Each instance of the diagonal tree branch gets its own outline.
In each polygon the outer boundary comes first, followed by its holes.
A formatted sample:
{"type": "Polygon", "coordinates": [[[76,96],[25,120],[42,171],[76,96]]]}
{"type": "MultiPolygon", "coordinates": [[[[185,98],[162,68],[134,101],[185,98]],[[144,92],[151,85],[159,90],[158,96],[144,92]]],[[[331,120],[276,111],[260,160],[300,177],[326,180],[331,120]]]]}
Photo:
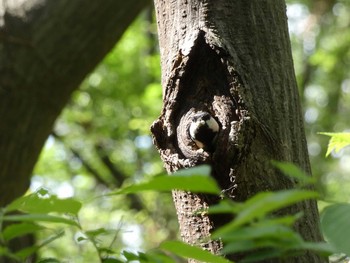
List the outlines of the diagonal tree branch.
{"type": "Polygon", "coordinates": [[[66,148],[81,162],[83,166],[86,170],[89,173],[94,177],[99,184],[105,185],[108,187],[110,186],[103,177],[97,170],[93,168],[91,164],[84,158],[82,156],[79,152],[79,151],[70,146],[69,147],[65,141],[64,141],[63,137],[54,132],[52,132],[51,135],[57,140],[63,144],[65,148],[66,148]]]}
{"type": "Polygon", "coordinates": [[[84,78],[97,64],[114,45],[122,35],[125,30],[142,9],[148,5],[150,1],[140,1],[136,0],[124,1],[106,0],[102,3],[98,1],[78,0],[74,1],[66,0],[51,1],[47,0],[8,1],[2,0],[0,4],[0,114],[1,118],[0,127],[0,181],[0,206],[4,205],[23,193],[29,185],[29,178],[45,140],[52,130],[52,125],[73,92],[84,78]]]}

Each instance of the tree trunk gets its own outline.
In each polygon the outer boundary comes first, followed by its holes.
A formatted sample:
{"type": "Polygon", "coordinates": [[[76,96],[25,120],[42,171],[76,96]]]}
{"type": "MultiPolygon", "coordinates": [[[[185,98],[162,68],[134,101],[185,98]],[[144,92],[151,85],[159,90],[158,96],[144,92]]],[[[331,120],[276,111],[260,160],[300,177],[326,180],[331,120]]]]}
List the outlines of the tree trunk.
{"type": "Polygon", "coordinates": [[[52,128],[54,122],[72,93],[83,79],[97,64],[113,46],[136,16],[149,2],[135,0],[123,1],[107,0],[102,3],[98,1],[77,0],[73,1],[69,0],[34,0],[20,1],[0,0],[0,151],[0,206],[4,205],[25,192],[28,187],[30,175],[42,147],[52,128]]]}
{"type": "MultiPolygon", "coordinates": [[[[274,1],[260,0],[218,0],[214,1],[182,0],[175,1],[155,0],[161,54],[163,97],[164,104],[161,116],[152,126],[155,143],[165,164],[166,169],[170,172],[204,163],[211,164],[213,175],[227,195],[239,201],[243,201],[260,191],[287,189],[294,187],[293,182],[279,173],[271,164],[269,160],[278,160],[292,162],[311,175],[302,117],[293,66],[290,43],[288,33],[285,2],[281,0],[274,1]],[[214,150],[197,147],[188,131],[198,112],[207,112],[216,120],[220,127],[214,150]]],[[[213,218],[203,215],[194,214],[198,209],[206,207],[218,201],[215,197],[178,191],[174,191],[173,195],[180,225],[181,236],[188,243],[197,244],[202,240],[208,238],[213,229],[225,223],[227,219],[213,218]]],[[[316,202],[312,200],[301,203],[288,209],[287,213],[304,212],[304,216],[295,227],[307,241],[322,241],[318,225],[318,212],[316,202]]],[[[326,262],[315,254],[308,252],[298,258],[291,258],[283,262],[326,262]]],[[[221,242],[213,240],[199,245],[215,253],[220,253],[221,242]]],[[[265,262],[280,262],[276,259],[265,262]]]]}

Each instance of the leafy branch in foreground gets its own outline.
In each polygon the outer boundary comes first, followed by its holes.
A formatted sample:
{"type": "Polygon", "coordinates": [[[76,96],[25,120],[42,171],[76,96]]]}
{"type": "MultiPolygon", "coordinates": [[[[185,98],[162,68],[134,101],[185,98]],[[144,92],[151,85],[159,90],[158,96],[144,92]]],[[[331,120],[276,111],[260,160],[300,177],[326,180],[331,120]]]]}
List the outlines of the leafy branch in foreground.
{"type": "MultiPolygon", "coordinates": [[[[258,262],[262,260],[271,258],[292,256],[296,253],[302,253],[306,250],[313,250],[326,255],[334,251],[325,243],[317,243],[305,242],[300,235],[292,229],[293,225],[302,215],[276,216],[275,212],[283,208],[307,199],[314,198],[318,198],[318,193],[314,191],[301,189],[293,189],[276,192],[271,192],[259,193],[243,203],[238,203],[228,199],[223,200],[217,205],[210,208],[207,212],[214,214],[233,214],[235,219],[226,225],[214,232],[213,238],[222,240],[225,244],[223,252],[227,254],[245,251],[251,252],[247,258],[245,258],[245,262],[258,262]]],[[[219,194],[219,190],[217,184],[210,176],[208,167],[204,166],[182,171],[169,176],[164,175],[153,178],[147,182],[125,188],[110,194],[114,194],[135,193],[148,190],[167,191],[177,189],[195,192],[204,192],[214,194],[219,194]]],[[[279,163],[275,162],[276,166],[291,177],[299,181],[300,186],[309,185],[315,183],[314,179],[308,176],[291,164],[279,163]]],[[[176,243],[174,243],[175,248],[172,252],[176,251],[176,243]]],[[[161,244],[159,248],[164,248],[161,244]]],[[[211,262],[207,257],[207,262],[211,262]]]]}
{"type": "MultiPolygon", "coordinates": [[[[24,262],[28,257],[57,239],[63,237],[65,232],[62,228],[55,230],[48,227],[48,224],[57,223],[64,225],[66,227],[72,227],[84,233],[78,219],[78,214],[83,204],[73,198],[59,199],[56,195],[52,195],[48,190],[42,188],[31,194],[23,196],[15,200],[3,209],[2,208],[0,221],[1,225],[0,239],[1,243],[0,255],[4,256],[18,262],[24,262]],[[50,233],[40,244],[36,244],[17,251],[11,251],[7,248],[10,242],[19,237],[30,234],[34,234],[46,230],[50,233]]],[[[87,238],[96,248],[99,252],[100,248],[97,247],[97,242],[91,234],[89,237],[89,231],[86,231],[87,238]]],[[[44,259],[38,262],[60,262],[53,259],[48,260],[44,259]]]]}
{"type": "MultiPolygon", "coordinates": [[[[207,211],[201,212],[215,214],[232,214],[235,219],[214,232],[212,238],[223,240],[224,246],[223,253],[228,254],[246,251],[250,252],[243,262],[258,262],[262,260],[273,258],[286,258],[297,253],[302,253],[306,250],[312,250],[328,255],[336,251],[325,243],[312,243],[304,241],[300,235],[293,230],[293,226],[302,214],[280,216],[276,211],[304,200],[319,197],[317,192],[300,188],[275,192],[259,193],[245,202],[239,203],[224,198],[218,205],[212,207],[207,211]]],[[[194,246],[177,241],[166,241],[160,244],[158,248],[145,252],[114,251],[111,246],[107,247],[100,246],[98,242],[108,234],[118,235],[119,231],[102,228],[85,231],[78,221],[78,214],[82,206],[80,202],[72,198],[60,199],[43,188],[34,193],[20,198],[3,209],[2,221],[17,222],[4,228],[0,236],[5,246],[8,240],[29,233],[34,233],[47,228],[41,223],[59,223],[76,228],[83,234],[77,241],[90,241],[94,245],[101,262],[113,262],[124,263],[134,261],[149,263],[153,262],[166,263],[173,263],[178,262],[178,258],[191,258],[203,262],[209,262],[226,263],[231,262],[219,255],[213,255],[206,251],[194,246]],[[9,215],[12,211],[20,211],[27,214],[9,215]]],[[[220,195],[220,190],[214,179],[210,175],[209,166],[200,166],[195,168],[180,171],[172,175],[162,175],[156,176],[144,183],[128,186],[108,194],[108,196],[135,193],[139,193],[143,191],[170,191],[175,189],[220,195]]],[[[15,253],[9,252],[4,245],[0,253],[23,261],[27,256],[63,235],[63,231],[58,231],[41,244],[15,253]]],[[[314,180],[305,175],[293,165],[275,162],[276,166],[288,175],[301,182],[300,186],[313,184],[314,180]]],[[[329,226],[331,219],[327,213],[323,220],[329,226]]],[[[40,262],[45,262],[45,258],[40,262]]]]}
{"type": "Polygon", "coordinates": [[[9,251],[8,246],[9,242],[24,235],[33,234],[48,228],[41,223],[59,223],[70,226],[81,228],[77,219],[78,213],[82,205],[81,203],[76,200],[71,198],[65,199],[60,199],[56,196],[50,194],[48,190],[41,188],[39,190],[31,194],[19,198],[15,200],[7,206],[1,210],[1,231],[0,235],[2,248],[7,248],[0,251],[0,255],[4,255],[19,262],[23,262],[26,258],[35,253],[41,248],[45,246],[64,235],[64,231],[62,229],[57,231],[49,231],[53,233],[39,244],[16,251],[9,251]]]}

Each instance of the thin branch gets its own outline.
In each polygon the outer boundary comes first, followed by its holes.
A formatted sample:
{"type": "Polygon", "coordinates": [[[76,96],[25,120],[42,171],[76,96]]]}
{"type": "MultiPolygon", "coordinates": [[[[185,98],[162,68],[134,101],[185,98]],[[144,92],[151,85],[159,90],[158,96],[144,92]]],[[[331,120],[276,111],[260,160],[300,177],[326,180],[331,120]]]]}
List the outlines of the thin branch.
{"type": "MultiPolygon", "coordinates": [[[[96,144],[95,147],[97,154],[102,162],[110,172],[113,178],[114,178],[115,184],[117,187],[121,187],[126,179],[128,178],[128,176],[119,170],[114,164],[111,159],[107,154],[105,150],[102,145],[103,144],[96,144]]],[[[131,208],[139,211],[139,210],[146,209],[146,208],[143,204],[142,200],[137,195],[133,194],[130,194],[126,196],[130,199],[130,206],[131,208]]]]}
{"type": "Polygon", "coordinates": [[[111,185],[105,180],[104,180],[102,175],[95,169],[90,164],[86,159],[82,157],[82,156],[77,150],[72,147],[67,145],[62,137],[57,134],[54,132],[52,132],[51,135],[56,139],[62,143],[74,156],[75,157],[80,161],[85,169],[96,179],[98,183],[104,185],[108,187],[111,185]]]}
{"type": "Polygon", "coordinates": [[[106,152],[101,144],[96,144],[95,147],[97,154],[101,161],[106,167],[110,172],[114,180],[115,186],[120,188],[127,177],[127,176],[116,167],[109,156],[106,153],[106,152]]]}

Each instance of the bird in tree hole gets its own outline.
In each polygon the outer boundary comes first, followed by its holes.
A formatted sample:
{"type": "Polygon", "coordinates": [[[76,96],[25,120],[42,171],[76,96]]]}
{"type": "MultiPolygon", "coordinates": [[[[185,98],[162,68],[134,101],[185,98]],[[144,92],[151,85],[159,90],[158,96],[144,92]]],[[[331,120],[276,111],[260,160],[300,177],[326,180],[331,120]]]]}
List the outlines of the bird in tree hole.
{"type": "Polygon", "coordinates": [[[214,152],[216,138],[219,130],[219,125],[217,121],[207,112],[199,111],[192,117],[191,122],[189,129],[189,134],[191,138],[198,148],[210,152],[214,152]]]}

